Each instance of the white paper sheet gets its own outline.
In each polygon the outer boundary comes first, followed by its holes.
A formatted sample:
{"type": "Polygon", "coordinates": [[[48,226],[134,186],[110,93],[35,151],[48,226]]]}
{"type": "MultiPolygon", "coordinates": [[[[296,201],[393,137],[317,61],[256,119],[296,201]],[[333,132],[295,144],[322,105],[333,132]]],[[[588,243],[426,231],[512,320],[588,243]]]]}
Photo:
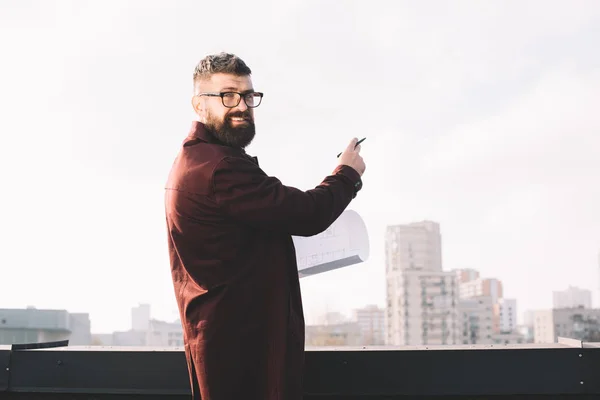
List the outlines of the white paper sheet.
{"type": "Polygon", "coordinates": [[[310,237],[301,237],[293,236],[296,253],[299,274],[301,278],[356,264],[367,260],[369,255],[369,241],[366,227],[360,215],[352,210],[345,210],[327,230],[317,235],[310,237]]]}

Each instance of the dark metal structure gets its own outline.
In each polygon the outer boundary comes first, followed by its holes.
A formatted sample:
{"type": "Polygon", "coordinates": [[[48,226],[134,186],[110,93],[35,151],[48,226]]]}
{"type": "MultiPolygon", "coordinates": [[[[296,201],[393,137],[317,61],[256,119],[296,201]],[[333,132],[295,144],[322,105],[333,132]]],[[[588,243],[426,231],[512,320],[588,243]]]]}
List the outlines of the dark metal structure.
{"type": "MultiPolygon", "coordinates": [[[[307,349],[305,379],[306,399],[498,399],[600,399],[600,346],[594,343],[586,343],[570,340],[561,340],[558,344],[549,346],[522,345],[518,346],[499,346],[384,347],[327,349],[307,349]]],[[[180,349],[81,347],[36,348],[0,346],[0,399],[190,399],[190,392],[184,352],[180,349]]]]}

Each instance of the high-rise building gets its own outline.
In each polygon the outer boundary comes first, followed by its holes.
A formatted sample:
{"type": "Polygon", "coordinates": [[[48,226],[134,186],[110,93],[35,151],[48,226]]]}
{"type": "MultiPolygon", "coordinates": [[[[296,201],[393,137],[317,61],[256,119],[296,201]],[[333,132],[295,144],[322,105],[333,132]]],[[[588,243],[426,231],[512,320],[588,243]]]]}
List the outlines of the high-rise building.
{"type": "Polygon", "coordinates": [[[387,343],[393,345],[455,344],[460,343],[457,307],[458,297],[457,276],[455,272],[444,272],[442,268],[440,224],[430,221],[424,221],[405,225],[388,226],[386,234],[386,270],[387,290],[386,329],[387,343]]]}
{"type": "Polygon", "coordinates": [[[557,309],[564,308],[575,308],[579,307],[588,308],[592,308],[591,305],[592,301],[591,296],[591,291],[585,289],[581,289],[576,287],[569,286],[566,290],[560,291],[553,291],[553,308],[557,309]]]}
{"type": "Polygon", "coordinates": [[[441,238],[439,224],[431,221],[424,221],[405,225],[400,225],[390,226],[387,228],[385,249],[386,253],[387,271],[412,270],[442,271],[441,238]]]}

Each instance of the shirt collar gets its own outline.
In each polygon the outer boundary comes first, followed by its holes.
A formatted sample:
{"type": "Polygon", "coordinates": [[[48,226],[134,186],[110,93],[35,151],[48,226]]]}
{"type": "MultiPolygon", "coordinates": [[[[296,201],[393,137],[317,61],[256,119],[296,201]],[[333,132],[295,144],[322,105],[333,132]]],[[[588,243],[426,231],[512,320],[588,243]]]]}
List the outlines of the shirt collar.
{"type": "Polygon", "coordinates": [[[214,138],[206,129],[205,125],[199,121],[193,121],[188,135],[188,139],[196,138],[208,143],[212,143],[219,144],[219,141],[214,138]]]}

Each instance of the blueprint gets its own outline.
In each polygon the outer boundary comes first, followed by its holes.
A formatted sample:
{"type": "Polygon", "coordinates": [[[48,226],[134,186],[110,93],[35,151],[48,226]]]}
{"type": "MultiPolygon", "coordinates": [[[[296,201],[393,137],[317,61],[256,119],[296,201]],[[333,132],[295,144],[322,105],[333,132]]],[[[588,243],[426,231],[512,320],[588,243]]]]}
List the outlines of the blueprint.
{"type": "Polygon", "coordinates": [[[360,263],[366,261],[369,255],[369,241],[366,226],[358,213],[352,210],[346,210],[340,216],[328,229],[317,235],[309,237],[301,237],[293,236],[296,253],[299,274],[301,278],[360,263]]]}

